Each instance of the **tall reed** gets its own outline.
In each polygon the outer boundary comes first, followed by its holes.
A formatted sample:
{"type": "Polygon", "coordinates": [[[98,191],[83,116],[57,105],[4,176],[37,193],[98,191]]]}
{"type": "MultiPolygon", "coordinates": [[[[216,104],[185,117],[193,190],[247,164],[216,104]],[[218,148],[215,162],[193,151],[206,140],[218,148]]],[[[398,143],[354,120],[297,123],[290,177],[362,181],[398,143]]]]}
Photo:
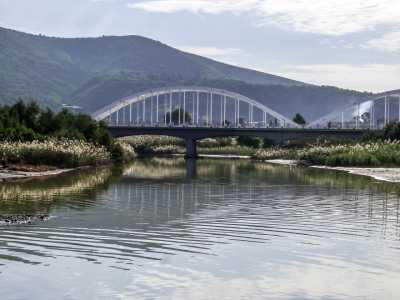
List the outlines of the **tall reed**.
{"type": "Polygon", "coordinates": [[[108,162],[111,160],[110,154],[104,146],[96,145],[83,141],[77,140],[59,139],[52,139],[40,142],[38,141],[28,142],[0,142],[0,161],[3,165],[11,163],[20,163],[36,165],[49,165],[61,167],[75,167],[87,165],[96,165],[108,162]]]}

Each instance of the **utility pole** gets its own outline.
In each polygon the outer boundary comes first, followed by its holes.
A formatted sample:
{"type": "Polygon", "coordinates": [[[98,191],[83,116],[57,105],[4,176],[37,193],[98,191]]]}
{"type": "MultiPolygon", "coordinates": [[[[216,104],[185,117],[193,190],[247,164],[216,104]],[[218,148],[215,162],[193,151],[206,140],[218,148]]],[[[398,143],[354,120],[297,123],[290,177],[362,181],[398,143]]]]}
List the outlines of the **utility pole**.
{"type": "Polygon", "coordinates": [[[158,125],[159,122],[159,95],[157,92],[156,101],[156,121],[158,125]]]}
{"type": "Polygon", "coordinates": [[[197,108],[196,112],[197,114],[196,119],[197,127],[199,124],[199,93],[197,90],[196,94],[197,104],[197,108]]]}
{"type": "Polygon", "coordinates": [[[187,92],[183,91],[183,124],[186,124],[186,93],[187,92]]]}
{"type": "Polygon", "coordinates": [[[169,93],[170,107],[170,114],[169,118],[170,116],[169,123],[171,126],[172,122],[172,93],[169,93]]]}

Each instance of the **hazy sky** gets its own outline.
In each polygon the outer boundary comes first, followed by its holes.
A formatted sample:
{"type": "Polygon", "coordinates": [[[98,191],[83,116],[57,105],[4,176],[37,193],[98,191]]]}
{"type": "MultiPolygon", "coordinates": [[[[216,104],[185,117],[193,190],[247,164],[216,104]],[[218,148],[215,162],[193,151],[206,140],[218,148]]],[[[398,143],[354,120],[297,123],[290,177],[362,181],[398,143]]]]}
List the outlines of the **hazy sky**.
{"type": "Polygon", "coordinates": [[[330,85],[369,91],[381,91],[400,88],[400,0],[0,0],[0,26],[33,33],[67,37],[134,34],[149,37],[178,48],[225,62],[312,83],[330,85]]]}

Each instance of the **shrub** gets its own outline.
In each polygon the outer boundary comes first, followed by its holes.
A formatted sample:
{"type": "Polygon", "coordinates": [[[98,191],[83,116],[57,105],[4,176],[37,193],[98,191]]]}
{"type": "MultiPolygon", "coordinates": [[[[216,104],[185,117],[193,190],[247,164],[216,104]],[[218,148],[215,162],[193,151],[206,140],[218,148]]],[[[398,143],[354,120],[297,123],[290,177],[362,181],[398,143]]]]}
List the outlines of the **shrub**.
{"type": "Polygon", "coordinates": [[[262,144],[263,148],[269,148],[274,146],[275,144],[276,143],[272,140],[268,138],[264,138],[262,144]]]}
{"type": "Polygon", "coordinates": [[[185,145],[183,140],[178,138],[161,136],[136,136],[132,137],[128,137],[121,140],[130,145],[138,155],[146,155],[163,154],[178,153],[183,152],[181,148],[185,145]],[[178,152],[173,152],[176,150],[178,152]]]}
{"type": "Polygon", "coordinates": [[[385,126],[384,131],[384,135],[383,133],[384,139],[393,140],[400,140],[400,123],[398,122],[394,123],[389,123],[389,124],[385,126]]]}
{"type": "Polygon", "coordinates": [[[373,131],[367,133],[362,136],[361,141],[362,143],[375,142],[381,141],[383,137],[382,135],[377,133],[373,131]]]}
{"type": "Polygon", "coordinates": [[[113,160],[113,161],[121,163],[122,162],[127,162],[134,159],[136,157],[136,153],[132,147],[128,144],[120,141],[114,143],[111,147],[111,156],[113,160]]]}
{"type": "Polygon", "coordinates": [[[300,125],[304,126],[306,123],[306,121],[302,115],[298,113],[297,112],[293,119],[294,122],[300,125]]]}
{"type": "Polygon", "coordinates": [[[239,145],[254,148],[260,148],[261,143],[261,139],[260,138],[245,136],[241,136],[237,138],[237,142],[239,145]]]}
{"type": "Polygon", "coordinates": [[[293,152],[287,149],[277,148],[271,148],[269,149],[261,149],[259,150],[254,154],[254,158],[262,160],[282,159],[292,159],[294,155],[293,156],[293,152]]]}

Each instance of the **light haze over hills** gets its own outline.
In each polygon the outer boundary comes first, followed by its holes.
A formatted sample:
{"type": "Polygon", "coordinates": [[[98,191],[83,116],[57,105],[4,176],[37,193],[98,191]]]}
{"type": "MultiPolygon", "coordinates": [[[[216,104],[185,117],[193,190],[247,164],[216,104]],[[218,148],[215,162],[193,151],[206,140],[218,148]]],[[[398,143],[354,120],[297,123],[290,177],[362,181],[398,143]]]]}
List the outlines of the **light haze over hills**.
{"type": "Polygon", "coordinates": [[[351,103],[369,94],[331,87],[321,87],[269,74],[233,66],[181,51],[156,41],[138,36],[111,36],[95,38],[57,38],[28,34],[0,27],[0,103],[11,103],[19,97],[32,97],[54,108],[60,107],[62,103],[80,104],[86,112],[91,112],[113,101],[130,94],[161,86],[182,85],[200,85],[221,88],[237,92],[259,101],[291,118],[295,112],[300,112],[310,120],[317,118],[333,110],[351,103]]]}

